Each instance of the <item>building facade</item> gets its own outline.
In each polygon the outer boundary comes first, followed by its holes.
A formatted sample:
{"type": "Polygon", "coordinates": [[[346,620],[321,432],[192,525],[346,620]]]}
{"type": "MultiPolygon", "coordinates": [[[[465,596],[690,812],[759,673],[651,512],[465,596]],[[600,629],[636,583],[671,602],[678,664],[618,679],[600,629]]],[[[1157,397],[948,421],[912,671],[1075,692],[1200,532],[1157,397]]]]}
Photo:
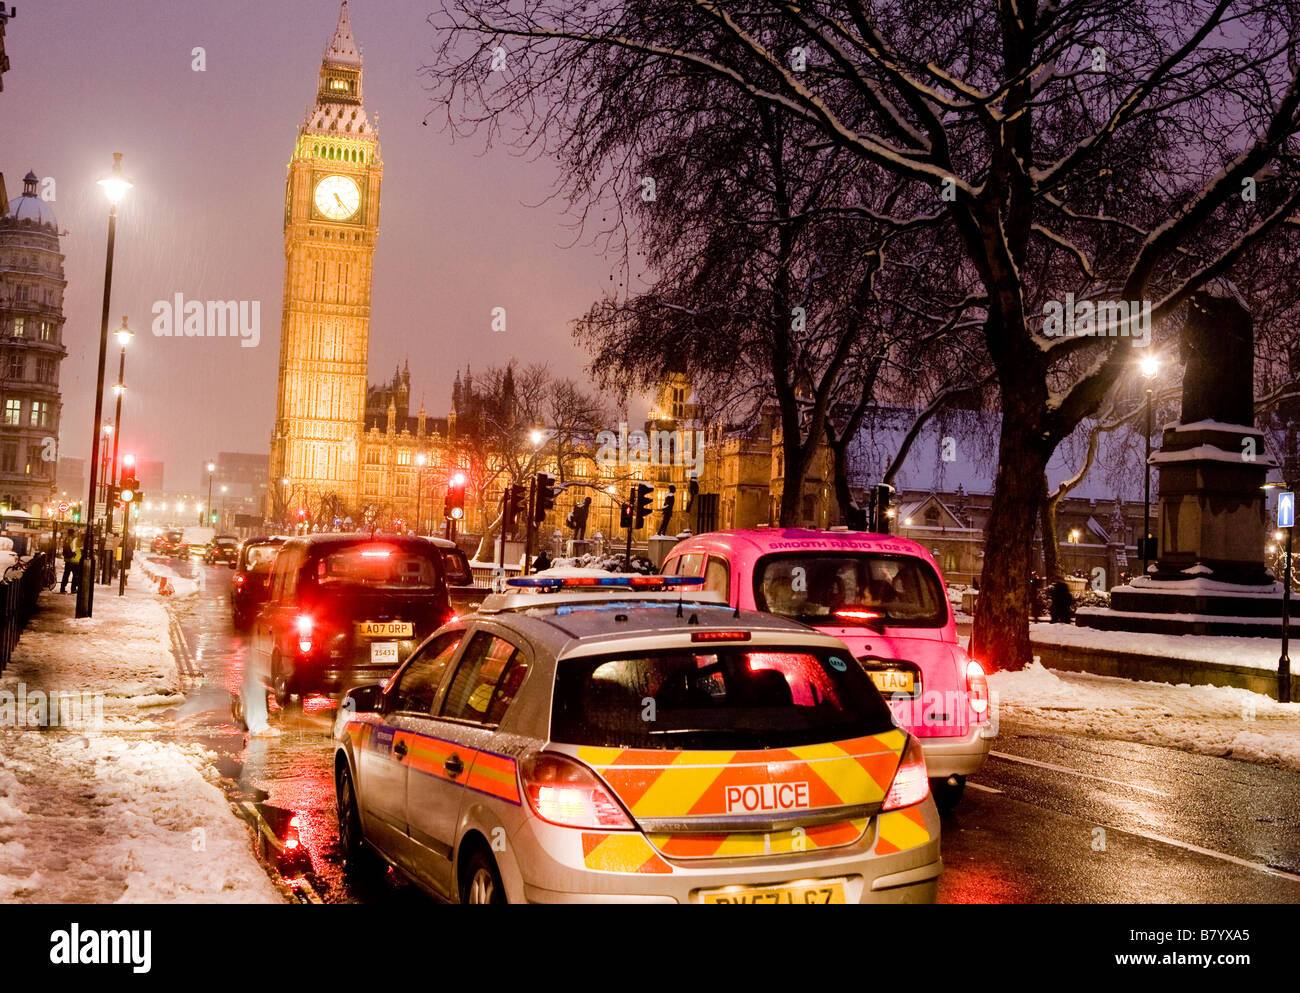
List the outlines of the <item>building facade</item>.
{"type": "Polygon", "coordinates": [[[324,503],[353,508],[360,499],[360,448],[365,414],[372,264],[378,230],[382,163],[377,132],[363,106],[362,57],[353,39],[346,1],[342,4],[336,31],[322,59],[315,105],[301,125],[288,168],[284,223],[285,269],[277,415],[272,435],[268,479],[283,482],[268,489],[268,514],[278,517],[285,507],[274,505],[278,498],[311,509],[314,517],[324,503]]]}
{"type": "Polygon", "coordinates": [[[56,479],[61,398],[59,387],[60,365],[67,352],[62,342],[65,281],[59,231],[52,206],[38,195],[38,177],[32,171],[25,176],[22,195],[10,201],[0,219],[0,507],[50,517],[48,505],[57,494],[56,479]]]}

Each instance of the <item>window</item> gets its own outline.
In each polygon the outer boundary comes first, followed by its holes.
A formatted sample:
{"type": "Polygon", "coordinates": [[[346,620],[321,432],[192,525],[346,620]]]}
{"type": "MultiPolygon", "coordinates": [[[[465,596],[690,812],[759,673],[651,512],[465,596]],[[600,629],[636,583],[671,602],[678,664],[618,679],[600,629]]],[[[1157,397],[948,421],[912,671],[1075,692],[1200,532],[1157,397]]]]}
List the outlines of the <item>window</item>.
{"type": "Polygon", "coordinates": [[[30,425],[34,427],[44,427],[49,425],[51,410],[51,403],[40,401],[33,401],[31,405],[30,416],[30,425]]]}
{"type": "Polygon", "coordinates": [[[720,593],[729,599],[729,569],[727,563],[715,555],[711,555],[708,560],[705,575],[704,590],[720,593]]]}
{"type": "Polygon", "coordinates": [[[562,659],[557,662],[550,738],[561,743],[624,748],[721,750],[783,748],[882,733],[894,724],[888,707],[861,667],[841,650],[822,648],[701,648],[697,650],[666,650],[562,659]],[[647,696],[656,702],[655,721],[647,722],[643,716],[647,696]]]}
{"type": "Polygon", "coordinates": [[[425,715],[431,715],[434,699],[447,667],[459,646],[463,632],[458,631],[445,634],[431,643],[424,649],[409,660],[399,676],[385,707],[388,712],[404,711],[425,715]]]}
{"type": "Polygon", "coordinates": [[[401,449],[397,451],[397,466],[409,466],[411,463],[411,453],[409,449],[401,449]]]}
{"type": "Polygon", "coordinates": [[[7,426],[18,426],[21,422],[21,412],[22,404],[20,399],[9,399],[5,401],[4,416],[4,424],[7,426]]]}
{"type": "Polygon", "coordinates": [[[397,496],[407,496],[410,492],[410,476],[409,472],[400,472],[397,477],[395,492],[397,496]]]}
{"type": "Polygon", "coordinates": [[[439,561],[434,550],[418,551],[379,542],[366,541],[358,544],[346,546],[323,555],[318,559],[314,570],[317,584],[323,587],[338,584],[358,585],[376,588],[409,588],[428,589],[437,587],[440,575],[439,561]]]}
{"type": "Polygon", "coordinates": [[[19,380],[23,379],[25,368],[25,357],[20,353],[14,353],[9,355],[8,364],[8,378],[15,380],[19,380]]]}
{"type": "Polygon", "coordinates": [[[680,559],[676,574],[683,576],[700,576],[704,574],[704,553],[699,553],[683,555],[680,559]]]}
{"type": "Polygon", "coordinates": [[[948,603],[937,576],[924,560],[906,556],[845,553],[812,552],[769,555],[760,559],[754,570],[754,589],[757,608],[809,624],[860,625],[875,620],[869,614],[886,620],[890,626],[939,627],[948,621],[948,603]]]}
{"type": "Polygon", "coordinates": [[[6,442],[0,445],[0,471],[7,472],[15,472],[17,463],[18,453],[18,447],[16,442],[6,442]]]}
{"type": "Polygon", "coordinates": [[[504,639],[479,631],[466,651],[443,703],[441,714],[446,718],[496,726],[517,693],[527,669],[526,663],[516,648],[504,639]]]}
{"type": "Polygon", "coordinates": [[[53,335],[54,327],[53,322],[46,320],[41,320],[39,328],[40,340],[44,342],[49,342],[53,340],[53,335]]]}
{"type": "Polygon", "coordinates": [[[25,337],[25,318],[21,317],[14,317],[12,323],[11,336],[17,338],[25,337]]]}
{"type": "Polygon", "coordinates": [[[55,361],[53,358],[42,357],[37,360],[37,380],[44,383],[54,383],[57,379],[57,369],[55,361]]]}

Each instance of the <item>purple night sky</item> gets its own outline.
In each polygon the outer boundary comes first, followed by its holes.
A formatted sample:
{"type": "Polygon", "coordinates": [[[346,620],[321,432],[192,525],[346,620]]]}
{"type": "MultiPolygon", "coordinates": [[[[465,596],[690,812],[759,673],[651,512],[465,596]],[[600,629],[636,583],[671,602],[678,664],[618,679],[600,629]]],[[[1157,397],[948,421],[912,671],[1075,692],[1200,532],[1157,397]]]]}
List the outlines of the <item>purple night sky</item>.
{"type": "MultiPolygon", "coordinates": [[[[61,455],[84,458],[89,452],[108,207],[95,181],[122,151],[124,171],[136,185],[120,208],[110,326],[127,314],[137,337],[127,359],[124,450],[165,461],[168,490],[197,486],[203,462],[220,450],[267,452],[274,417],[283,270],[282,216],[286,167],[299,126],[314,97],[321,54],[333,33],[340,5],[334,0],[225,0],[221,2],[28,0],[8,27],[6,45],[12,64],[0,96],[0,165],[12,198],[28,169],[54,179],[67,281],[61,455]],[[180,292],[188,299],[261,300],[261,344],[243,349],[238,338],[158,338],[149,333],[152,303],[180,292]],[[190,69],[195,46],[206,49],[206,72],[190,69]]],[[[553,162],[520,159],[501,147],[484,154],[481,140],[453,141],[434,117],[421,125],[431,105],[418,74],[433,39],[423,1],[354,0],[349,5],[354,33],[365,59],[365,105],[372,121],[377,111],[385,170],[372,302],[369,366],[371,381],[385,380],[404,358],[411,362],[413,412],[423,398],[432,417],[446,413],[454,369],[505,361],[548,361],[560,375],[579,375],[587,357],[570,339],[569,325],[608,285],[610,266],[587,247],[564,248],[573,240],[558,204],[542,203],[557,176],[553,162]],[[506,306],[510,330],[496,335],[489,329],[490,309],[506,306]]],[[[118,350],[110,338],[109,385],[115,378],[118,350]]]]}

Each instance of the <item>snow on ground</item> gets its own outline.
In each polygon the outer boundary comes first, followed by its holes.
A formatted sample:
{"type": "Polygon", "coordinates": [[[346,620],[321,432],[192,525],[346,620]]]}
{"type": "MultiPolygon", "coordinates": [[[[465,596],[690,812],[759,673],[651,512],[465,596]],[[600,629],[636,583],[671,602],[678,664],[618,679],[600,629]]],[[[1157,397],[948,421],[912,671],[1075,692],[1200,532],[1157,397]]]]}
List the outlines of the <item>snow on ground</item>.
{"type": "Polygon", "coordinates": [[[1188,751],[1300,769],[1300,703],[1282,704],[1265,695],[1230,687],[1177,685],[1053,671],[1036,661],[1020,672],[997,672],[988,676],[997,716],[1023,725],[1178,748],[1188,751]]]}
{"type": "MultiPolygon", "coordinates": [[[[1066,624],[1035,623],[1030,625],[1030,642],[1037,644],[1085,647],[1179,659],[1213,662],[1276,671],[1281,641],[1269,638],[1193,635],[1181,635],[1120,631],[1107,631],[1066,624]]],[[[1292,662],[1292,673],[1300,673],[1300,651],[1292,662]]]]}
{"type": "Polygon", "coordinates": [[[198,580],[182,577],[163,562],[151,559],[144,554],[138,554],[134,562],[151,586],[156,591],[160,579],[166,578],[172,588],[171,596],[184,597],[195,594],[199,587],[198,580]]]}
{"type": "Polygon", "coordinates": [[[0,681],[0,902],[280,902],[280,896],[252,854],[248,827],[234,815],[215,780],[212,753],[201,746],[156,740],[160,704],[174,705],[183,700],[179,676],[170,652],[167,613],[153,592],[135,589],[120,599],[101,588],[96,593],[93,618],[73,619],[75,597],[47,593],[0,681]],[[21,699],[29,710],[40,693],[78,700],[81,709],[63,709],[59,724],[48,729],[23,726],[21,699]]]}

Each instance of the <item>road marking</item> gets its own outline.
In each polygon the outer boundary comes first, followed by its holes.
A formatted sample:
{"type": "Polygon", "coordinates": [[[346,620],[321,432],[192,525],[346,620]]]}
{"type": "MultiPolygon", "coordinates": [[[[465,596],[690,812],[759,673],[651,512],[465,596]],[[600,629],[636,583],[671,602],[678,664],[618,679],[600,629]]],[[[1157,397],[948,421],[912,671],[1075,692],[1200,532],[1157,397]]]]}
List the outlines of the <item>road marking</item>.
{"type": "Polygon", "coordinates": [[[996,751],[990,751],[988,755],[1011,762],[1062,773],[1119,786],[1147,793],[1159,797],[1172,799],[1173,795],[1146,787],[1117,780],[1093,775],[1072,768],[1039,761],[996,751]]]}
{"type": "Polygon", "coordinates": [[[977,783],[967,780],[967,786],[973,789],[984,792],[995,794],[1002,794],[1004,791],[992,787],[977,783]]]}
{"type": "Polygon", "coordinates": [[[1300,875],[1266,865],[1171,838],[1137,829],[1106,826],[1106,830],[1122,833],[1165,844],[1267,874],[1295,881],[1300,883],[1300,875]]]}

